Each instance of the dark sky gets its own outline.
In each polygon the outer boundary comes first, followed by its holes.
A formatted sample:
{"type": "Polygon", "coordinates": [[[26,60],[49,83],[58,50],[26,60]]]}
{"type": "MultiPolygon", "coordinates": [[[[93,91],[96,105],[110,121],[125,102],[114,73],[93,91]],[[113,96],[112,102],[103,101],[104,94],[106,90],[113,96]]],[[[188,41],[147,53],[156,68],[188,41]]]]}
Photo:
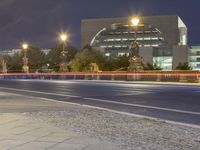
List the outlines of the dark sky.
{"type": "Polygon", "coordinates": [[[165,15],[176,14],[180,16],[188,27],[189,37],[189,44],[200,44],[200,19],[199,15],[200,11],[200,0],[0,0],[0,49],[14,48],[18,48],[21,41],[28,41],[37,47],[48,48],[56,44],[56,38],[57,34],[61,29],[70,31],[71,37],[71,44],[77,47],[80,47],[80,25],[81,19],[90,18],[120,17],[124,17],[129,16],[133,14],[140,14],[141,16],[154,15],[165,15]]]}

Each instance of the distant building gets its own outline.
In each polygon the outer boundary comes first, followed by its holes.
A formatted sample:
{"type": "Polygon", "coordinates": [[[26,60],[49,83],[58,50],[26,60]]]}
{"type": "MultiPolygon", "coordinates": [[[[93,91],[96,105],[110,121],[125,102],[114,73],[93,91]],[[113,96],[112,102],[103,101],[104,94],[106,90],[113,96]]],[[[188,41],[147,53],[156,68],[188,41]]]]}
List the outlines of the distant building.
{"type": "Polygon", "coordinates": [[[21,53],[21,49],[13,49],[9,50],[0,50],[0,55],[4,56],[9,55],[7,56],[12,56],[16,53],[21,53]]]}
{"type": "Polygon", "coordinates": [[[41,50],[46,56],[50,51],[50,49],[41,49],[41,50]]]}
{"type": "Polygon", "coordinates": [[[162,68],[166,70],[170,70],[175,68],[181,62],[183,63],[188,62],[188,57],[187,34],[187,28],[186,26],[179,16],[173,15],[168,16],[158,16],[140,17],[140,23],[136,29],[130,23],[131,18],[120,18],[98,19],[88,19],[82,20],[81,29],[82,27],[82,47],[89,44],[93,47],[98,49],[105,53],[106,56],[117,57],[123,55],[129,55],[129,47],[131,43],[135,40],[135,32],[137,35],[137,40],[140,46],[140,54],[143,58],[144,63],[158,64],[162,68]]]}
{"type": "MultiPolygon", "coordinates": [[[[12,56],[17,53],[21,53],[22,51],[22,49],[13,49],[9,50],[0,50],[0,55],[5,56],[7,55],[12,56]]],[[[41,50],[46,56],[50,51],[50,49],[41,49],[41,50]]]]}
{"type": "Polygon", "coordinates": [[[195,70],[200,70],[200,45],[198,46],[191,46],[189,50],[189,65],[195,70]]]}
{"type": "Polygon", "coordinates": [[[11,52],[12,50],[12,55],[16,54],[17,53],[21,53],[22,50],[20,49],[12,49],[11,52]]]}

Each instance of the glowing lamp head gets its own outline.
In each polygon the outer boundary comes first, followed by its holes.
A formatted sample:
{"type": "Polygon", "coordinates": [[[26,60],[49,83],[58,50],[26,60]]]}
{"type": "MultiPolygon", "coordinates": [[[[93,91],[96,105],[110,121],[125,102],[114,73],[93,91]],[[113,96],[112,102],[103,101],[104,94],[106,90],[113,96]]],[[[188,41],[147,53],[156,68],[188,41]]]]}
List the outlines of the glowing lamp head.
{"type": "Polygon", "coordinates": [[[22,48],[26,50],[28,48],[28,44],[27,43],[23,43],[25,44],[22,44],[22,48]]]}
{"type": "Polygon", "coordinates": [[[61,41],[65,42],[67,39],[68,38],[67,34],[63,33],[60,35],[60,37],[61,41]]]}
{"type": "Polygon", "coordinates": [[[133,26],[138,26],[138,25],[140,21],[141,20],[137,17],[135,17],[131,19],[131,22],[133,26]]]}

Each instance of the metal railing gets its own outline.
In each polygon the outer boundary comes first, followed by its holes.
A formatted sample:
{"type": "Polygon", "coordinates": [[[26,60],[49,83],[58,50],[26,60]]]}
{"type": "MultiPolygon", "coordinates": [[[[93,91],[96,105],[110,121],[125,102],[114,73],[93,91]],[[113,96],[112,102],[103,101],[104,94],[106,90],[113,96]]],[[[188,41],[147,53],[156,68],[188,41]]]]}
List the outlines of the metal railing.
{"type": "Polygon", "coordinates": [[[200,72],[198,71],[144,71],[142,72],[104,72],[90,73],[76,72],[56,73],[1,73],[0,75],[0,79],[36,79],[55,80],[111,80],[132,81],[149,81],[170,82],[184,82],[199,83],[200,81],[200,72]]]}

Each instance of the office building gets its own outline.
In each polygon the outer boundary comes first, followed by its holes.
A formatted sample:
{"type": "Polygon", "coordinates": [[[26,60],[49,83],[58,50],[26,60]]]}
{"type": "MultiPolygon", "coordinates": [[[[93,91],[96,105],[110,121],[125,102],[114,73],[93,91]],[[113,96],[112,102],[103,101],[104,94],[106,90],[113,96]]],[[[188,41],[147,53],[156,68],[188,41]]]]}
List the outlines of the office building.
{"type": "Polygon", "coordinates": [[[137,28],[133,27],[130,21],[132,17],[122,18],[94,19],[88,19],[82,20],[81,28],[82,30],[82,47],[88,44],[97,49],[103,52],[106,56],[113,57],[117,57],[123,55],[129,55],[129,49],[130,45],[135,39],[135,33],[136,35],[136,39],[140,46],[140,54],[143,59],[144,64],[148,63],[155,64],[155,63],[165,70],[169,70],[174,69],[181,62],[188,62],[188,57],[187,34],[187,28],[186,26],[179,16],[173,15],[167,16],[154,16],[140,17],[140,22],[137,28]]]}

